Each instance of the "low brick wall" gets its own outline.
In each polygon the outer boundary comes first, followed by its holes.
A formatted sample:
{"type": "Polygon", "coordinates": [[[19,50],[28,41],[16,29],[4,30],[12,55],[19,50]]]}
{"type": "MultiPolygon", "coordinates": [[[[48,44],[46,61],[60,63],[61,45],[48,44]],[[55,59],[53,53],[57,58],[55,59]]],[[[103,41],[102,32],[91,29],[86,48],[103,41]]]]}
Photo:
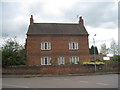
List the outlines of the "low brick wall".
{"type": "MultiPolygon", "coordinates": [[[[93,73],[94,71],[94,66],[90,66],[78,65],[65,65],[61,66],[15,66],[4,68],[2,70],[2,74],[72,74],[87,73],[93,73]]],[[[115,71],[115,72],[119,69],[115,67],[115,68],[111,66],[107,66],[107,68],[106,70],[106,66],[102,66],[102,69],[97,69],[97,72],[108,72],[113,71],[111,72],[115,71]]]]}

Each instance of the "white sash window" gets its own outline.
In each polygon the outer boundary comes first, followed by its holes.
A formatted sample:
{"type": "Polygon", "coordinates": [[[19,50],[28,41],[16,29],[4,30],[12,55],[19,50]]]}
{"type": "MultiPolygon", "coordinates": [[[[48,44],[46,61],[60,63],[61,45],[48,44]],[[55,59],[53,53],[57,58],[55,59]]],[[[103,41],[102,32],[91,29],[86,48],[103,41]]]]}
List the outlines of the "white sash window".
{"type": "Polygon", "coordinates": [[[51,65],[51,58],[49,57],[42,57],[41,60],[41,65],[51,65]]]}
{"type": "Polygon", "coordinates": [[[78,42],[69,42],[69,49],[72,50],[78,50],[78,42]]]}
{"type": "Polygon", "coordinates": [[[64,65],[65,62],[64,57],[58,57],[58,65],[64,65]]]}
{"type": "Polygon", "coordinates": [[[41,42],[41,50],[51,50],[51,43],[49,42],[41,42]]]}
{"type": "Polygon", "coordinates": [[[74,64],[78,64],[79,60],[79,57],[75,56],[71,56],[73,57],[70,57],[70,62],[74,64]]]}

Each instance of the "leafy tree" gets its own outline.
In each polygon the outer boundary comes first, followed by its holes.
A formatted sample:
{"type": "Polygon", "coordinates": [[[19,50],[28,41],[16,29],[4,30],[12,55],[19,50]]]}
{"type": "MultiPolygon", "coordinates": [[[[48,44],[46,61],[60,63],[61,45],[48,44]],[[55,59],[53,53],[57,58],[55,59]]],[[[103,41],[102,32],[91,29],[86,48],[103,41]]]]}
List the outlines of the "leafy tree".
{"type": "Polygon", "coordinates": [[[14,38],[14,40],[10,38],[11,39],[8,39],[5,43],[2,48],[2,66],[4,67],[12,65],[24,65],[25,63],[25,57],[26,59],[25,52],[25,47],[18,44],[14,38]]]}
{"type": "Polygon", "coordinates": [[[115,40],[113,38],[111,41],[110,48],[110,52],[115,55],[118,53],[118,46],[115,40]]]}
{"type": "Polygon", "coordinates": [[[100,50],[100,54],[101,54],[105,55],[109,53],[109,48],[107,48],[105,43],[103,43],[102,45],[101,43],[100,50]]]}

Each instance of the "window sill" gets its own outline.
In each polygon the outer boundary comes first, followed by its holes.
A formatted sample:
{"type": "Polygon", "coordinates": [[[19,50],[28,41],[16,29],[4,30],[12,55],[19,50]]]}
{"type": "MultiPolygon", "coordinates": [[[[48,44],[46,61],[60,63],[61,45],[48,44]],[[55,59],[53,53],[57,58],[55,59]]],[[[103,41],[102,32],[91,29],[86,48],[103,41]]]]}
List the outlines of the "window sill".
{"type": "Polygon", "coordinates": [[[80,50],[78,49],[70,49],[68,50],[75,51],[80,50]]]}
{"type": "Polygon", "coordinates": [[[52,49],[48,50],[40,50],[43,51],[50,51],[52,49]]]}
{"type": "Polygon", "coordinates": [[[42,66],[48,66],[52,64],[50,64],[42,64],[42,66]]]}

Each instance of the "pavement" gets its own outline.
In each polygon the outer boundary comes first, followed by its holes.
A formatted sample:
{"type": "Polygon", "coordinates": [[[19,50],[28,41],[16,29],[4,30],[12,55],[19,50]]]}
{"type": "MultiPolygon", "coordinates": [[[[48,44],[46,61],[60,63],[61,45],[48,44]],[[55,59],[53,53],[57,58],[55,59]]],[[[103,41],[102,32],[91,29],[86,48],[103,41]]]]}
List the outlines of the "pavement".
{"type": "Polygon", "coordinates": [[[100,75],[113,74],[120,74],[117,72],[98,72],[94,73],[87,73],[73,74],[26,74],[22,75],[24,74],[20,75],[11,75],[5,74],[7,75],[2,75],[2,78],[24,78],[37,77],[60,77],[64,76],[62,77],[69,76],[85,76],[96,75],[100,75]]]}

